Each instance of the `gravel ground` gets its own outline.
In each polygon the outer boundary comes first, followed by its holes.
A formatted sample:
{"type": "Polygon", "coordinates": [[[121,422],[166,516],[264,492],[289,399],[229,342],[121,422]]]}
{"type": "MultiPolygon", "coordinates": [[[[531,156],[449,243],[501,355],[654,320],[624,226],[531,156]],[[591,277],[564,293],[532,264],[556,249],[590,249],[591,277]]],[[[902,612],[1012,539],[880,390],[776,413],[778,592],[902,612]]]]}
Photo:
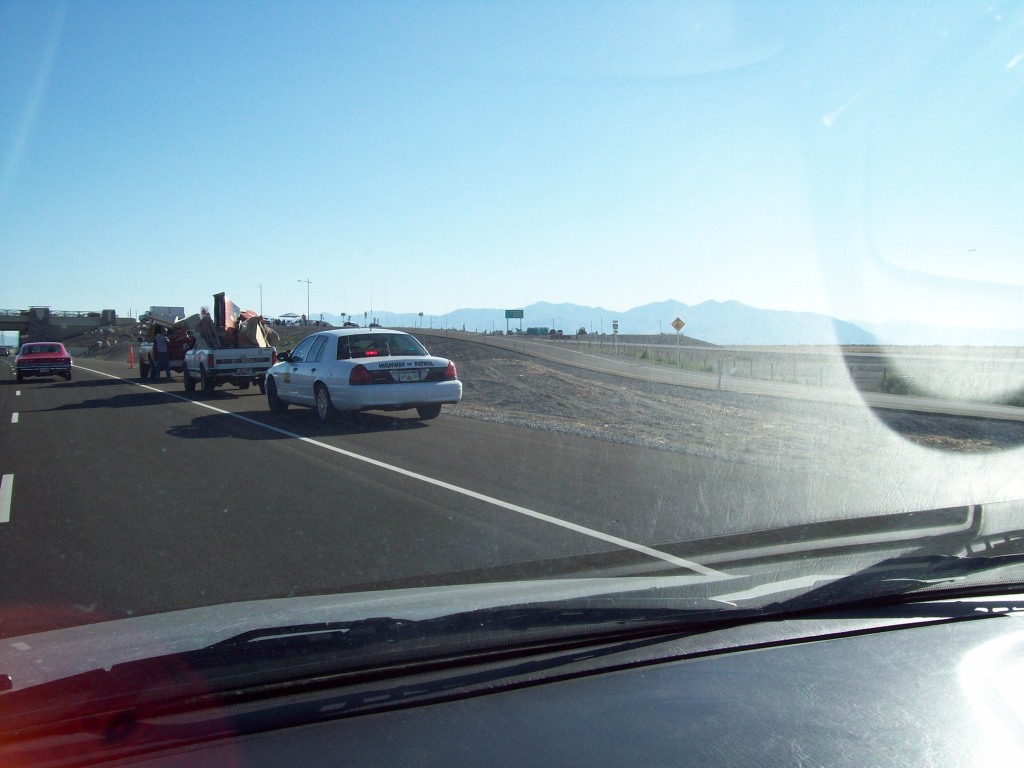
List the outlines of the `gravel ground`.
{"type": "Polygon", "coordinates": [[[908,442],[949,452],[980,453],[1008,449],[1024,444],[1024,423],[908,413],[783,398],[763,397],[645,382],[548,363],[505,350],[465,341],[430,337],[430,352],[455,359],[464,385],[463,402],[445,411],[454,415],[549,430],[684,453],[777,466],[782,463],[791,468],[800,461],[817,471],[846,472],[853,456],[878,452],[879,446],[891,443],[894,431],[908,442]]]}

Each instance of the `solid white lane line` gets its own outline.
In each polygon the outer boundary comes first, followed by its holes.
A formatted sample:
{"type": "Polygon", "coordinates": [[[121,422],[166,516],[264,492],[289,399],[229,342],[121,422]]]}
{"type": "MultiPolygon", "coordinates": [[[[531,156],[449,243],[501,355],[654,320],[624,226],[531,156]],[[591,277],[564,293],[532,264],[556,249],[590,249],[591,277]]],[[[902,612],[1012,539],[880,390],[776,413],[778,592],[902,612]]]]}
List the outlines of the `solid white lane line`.
{"type": "Polygon", "coordinates": [[[545,522],[678,566],[715,579],[733,578],[728,574],[641,544],[539,512],[390,464],[310,438],[195,400],[150,386],[92,369],[83,368],[83,370],[136,385],[224,415],[230,416],[247,423],[356,460],[510,511],[545,522]]]}
{"type": "Polygon", "coordinates": [[[13,490],[14,474],[4,474],[0,480],[0,523],[6,523],[10,521],[11,503],[13,490]]]}
{"type": "Polygon", "coordinates": [[[11,423],[14,424],[18,423],[19,419],[19,413],[17,412],[13,412],[12,415],[11,419],[11,423]]]}

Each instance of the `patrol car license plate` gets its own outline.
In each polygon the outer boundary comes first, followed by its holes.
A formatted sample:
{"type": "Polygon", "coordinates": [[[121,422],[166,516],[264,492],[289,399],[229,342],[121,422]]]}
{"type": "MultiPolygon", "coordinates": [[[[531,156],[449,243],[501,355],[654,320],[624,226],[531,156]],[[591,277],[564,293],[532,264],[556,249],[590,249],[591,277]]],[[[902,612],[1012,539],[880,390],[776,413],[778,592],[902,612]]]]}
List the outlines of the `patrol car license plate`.
{"type": "Polygon", "coordinates": [[[418,382],[420,379],[418,371],[413,371],[411,372],[398,372],[398,378],[399,382],[418,382]]]}

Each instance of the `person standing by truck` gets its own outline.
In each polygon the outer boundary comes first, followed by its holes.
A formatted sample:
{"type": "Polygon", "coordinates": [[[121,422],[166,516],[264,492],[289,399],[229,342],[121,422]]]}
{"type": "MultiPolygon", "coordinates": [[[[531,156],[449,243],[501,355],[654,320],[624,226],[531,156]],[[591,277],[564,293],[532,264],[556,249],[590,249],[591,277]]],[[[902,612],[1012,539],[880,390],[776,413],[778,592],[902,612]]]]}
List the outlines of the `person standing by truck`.
{"type": "Polygon", "coordinates": [[[169,345],[165,327],[159,327],[153,343],[154,362],[151,368],[151,379],[155,381],[159,379],[159,372],[162,370],[166,371],[166,377],[168,381],[172,379],[170,368],[169,351],[169,345]]]}

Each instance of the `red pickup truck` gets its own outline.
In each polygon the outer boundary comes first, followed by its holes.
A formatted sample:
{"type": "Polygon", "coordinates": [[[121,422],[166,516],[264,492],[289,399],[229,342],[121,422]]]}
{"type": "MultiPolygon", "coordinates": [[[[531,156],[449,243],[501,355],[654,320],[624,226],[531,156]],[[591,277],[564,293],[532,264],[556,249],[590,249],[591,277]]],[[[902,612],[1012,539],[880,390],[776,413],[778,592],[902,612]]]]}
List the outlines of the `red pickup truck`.
{"type": "Polygon", "coordinates": [[[139,336],[139,378],[146,381],[150,376],[151,369],[155,361],[155,356],[153,350],[153,341],[159,328],[163,328],[167,331],[170,369],[174,371],[182,371],[185,352],[192,346],[194,337],[180,320],[167,320],[155,317],[151,317],[145,334],[139,336]]]}

